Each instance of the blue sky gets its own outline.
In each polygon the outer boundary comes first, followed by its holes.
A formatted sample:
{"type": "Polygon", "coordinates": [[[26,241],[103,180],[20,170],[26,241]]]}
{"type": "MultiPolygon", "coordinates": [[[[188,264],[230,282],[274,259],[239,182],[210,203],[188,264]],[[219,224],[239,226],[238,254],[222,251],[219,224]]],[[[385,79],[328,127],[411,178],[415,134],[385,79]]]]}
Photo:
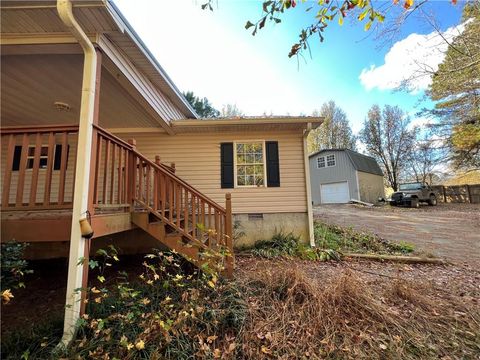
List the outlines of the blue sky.
{"type": "MultiPolygon", "coordinates": [[[[359,130],[369,108],[375,103],[397,105],[412,115],[417,124],[421,124],[423,120],[413,116],[421,107],[429,104],[423,100],[423,91],[429,80],[424,78],[413,92],[398,92],[392,90],[394,82],[413,73],[412,62],[419,55],[421,61],[435,67],[441,60],[441,54],[435,51],[439,44],[439,37],[425,20],[414,14],[410,16],[396,40],[383,46],[373,35],[363,31],[363,24],[355,24],[347,19],[342,27],[333,22],[325,33],[325,40],[322,44],[316,39],[311,39],[311,57],[307,52],[304,59],[288,58],[289,49],[296,40],[300,29],[312,21],[314,13],[305,13],[304,9],[312,4],[299,4],[295,9],[284,14],[280,24],[269,24],[254,37],[243,28],[247,20],[255,21],[261,16],[261,2],[252,0],[218,0],[212,12],[199,9],[204,0],[115,0],[117,5],[173,80],[182,91],[193,90],[198,96],[205,96],[220,110],[224,104],[235,104],[248,115],[272,114],[277,115],[309,115],[326,101],[333,99],[346,111],[354,131],[359,130]]],[[[461,13],[461,4],[454,6],[448,1],[438,1],[432,0],[424,10],[435,14],[440,29],[454,37],[460,30],[451,27],[459,24],[461,13]]],[[[402,10],[399,5],[395,11],[402,10]]]]}

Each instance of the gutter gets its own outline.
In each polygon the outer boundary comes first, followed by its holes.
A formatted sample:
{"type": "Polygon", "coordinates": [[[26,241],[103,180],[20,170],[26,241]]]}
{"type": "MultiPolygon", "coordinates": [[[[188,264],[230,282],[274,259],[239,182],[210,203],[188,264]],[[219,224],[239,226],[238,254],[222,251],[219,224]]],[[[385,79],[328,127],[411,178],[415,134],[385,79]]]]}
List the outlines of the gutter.
{"type": "Polygon", "coordinates": [[[311,191],[310,166],[307,142],[307,138],[311,130],[313,130],[313,126],[312,123],[308,123],[306,129],[304,130],[303,137],[304,164],[305,170],[305,183],[306,187],[307,207],[308,222],[309,232],[309,241],[311,247],[315,247],[314,229],[313,214],[312,200],[311,191]]]}
{"type": "Polygon", "coordinates": [[[94,116],[97,64],[97,56],[95,48],[74,17],[72,10],[72,4],[70,0],[57,0],[57,9],[60,19],[82,47],[84,54],[84,61],[82,87],[80,111],[77,151],[77,158],[75,172],[75,185],[73,197],[73,204],[68,273],[64,327],[64,333],[59,346],[69,344],[74,337],[81,309],[81,294],[77,289],[82,287],[84,279],[83,267],[76,264],[85,254],[88,256],[89,249],[87,240],[81,236],[80,219],[88,211],[88,202],[91,154],[94,116]]]}

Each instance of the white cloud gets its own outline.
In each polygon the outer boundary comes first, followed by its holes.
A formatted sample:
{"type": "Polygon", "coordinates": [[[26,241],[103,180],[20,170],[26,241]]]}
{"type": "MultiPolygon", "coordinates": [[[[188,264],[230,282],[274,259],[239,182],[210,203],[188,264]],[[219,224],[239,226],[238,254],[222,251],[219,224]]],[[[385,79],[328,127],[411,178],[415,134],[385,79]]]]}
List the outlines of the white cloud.
{"type": "Polygon", "coordinates": [[[413,129],[415,127],[422,129],[424,129],[429,125],[433,124],[434,123],[433,119],[425,117],[418,117],[411,120],[411,122],[409,124],[409,129],[413,129]]]}
{"type": "Polygon", "coordinates": [[[405,80],[409,80],[409,90],[413,93],[427,89],[431,82],[431,75],[425,72],[426,69],[431,72],[437,71],[439,64],[443,61],[448,45],[444,38],[449,42],[464,31],[465,23],[457,26],[449,28],[440,35],[437,31],[424,35],[413,33],[404,39],[399,41],[394,44],[385,56],[384,64],[380,66],[372,65],[368,69],[364,68],[360,74],[359,78],[363,86],[368,90],[375,88],[382,90],[394,89],[399,87],[405,80]]]}

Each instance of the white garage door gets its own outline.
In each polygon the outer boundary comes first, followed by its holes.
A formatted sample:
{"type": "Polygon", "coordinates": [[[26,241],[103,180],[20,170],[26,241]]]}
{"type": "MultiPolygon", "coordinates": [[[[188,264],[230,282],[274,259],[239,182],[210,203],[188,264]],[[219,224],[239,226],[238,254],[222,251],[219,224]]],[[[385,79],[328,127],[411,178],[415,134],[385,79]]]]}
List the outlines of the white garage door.
{"type": "Polygon", "coordinates": [[[322,184],[320,185],[321,189],[321,202],[326,204],[327,203],[348,203],[350,200],[349,193],[348,182],[337,182],[339,183],[322,184]]]}

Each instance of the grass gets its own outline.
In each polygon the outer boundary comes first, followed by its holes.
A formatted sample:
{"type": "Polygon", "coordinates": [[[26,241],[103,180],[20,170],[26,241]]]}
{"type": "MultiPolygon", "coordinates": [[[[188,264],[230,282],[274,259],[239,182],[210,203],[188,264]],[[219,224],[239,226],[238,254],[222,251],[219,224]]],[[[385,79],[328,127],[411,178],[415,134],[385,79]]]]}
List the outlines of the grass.
{"type": "Polygon", "coordinates": [[[313,248],[303,243],[300,238],[292,233],[286,233],[282,231],[276,232],[271,239],[258,241],[249,250],[253,255],[266,258],[271,258],[283,256],[284,257],[296,257],[301,259],[317,261],[336,260],[340,260],[340,256],[332,249],[323,249],[313,248]]]}
{"type": "Polygon", "coordinates": [[[323,249],[332,249],[336,251],[343,252],[369,253],[380,254],[399,254],[403,255],[411,253],[414,251],[413,245],[404,242],[396,243],[388,241],[372,233],[355,231],[351,228],[345,228],[316,221],[314,230],[315,240],[317,246],[323,249]]]}
{"type": "Polygon", "coordinates": [[[248,296],[250,311],[239,341],[244,345],[243,359],[403,359],[476,358],[480,353],[480,311],[454,299],[438,299],[436,290],[428,284],[398,280],[391,281],[379,291],[349,271],[343,271],[329,278],[327,283],[313,280],[306,272],[289,263],[261,263],[255,268],[246,270],[241,279],[242,292],[248,296]]]}
{"type": "Polygon", "coordinates": [[[63,334],[63,312],[50,317],[39,323],[34,324],[31,328],[25,329],[21,329],[3,334],[1,341],[1,359],[16,360],[24,360],[49,359],[53,350],[60,340],[63,334]]]}
{"type": "MultiPolygon", "coordinates": [[[[61,320],[49,319],[48,323],[36,325],[30,332],[20,331],[2,338],[2,359],[149,359],[369,359],[401,359],[476,358],[480,353],[480,310],[453,296],[438,297],[438,289],[428,282],[393,279],[378,288],[347,270],[336,271],[325,281],[310,272],[310,267],[299,268],[292,260],[280,261],[256,260],[256,264],[239,270],[234,281],[226,281],[211,273],[205,274],[183,266],[175,254],[157,253],[146,258],[138,266],[142,271],[128,275],[122,272],[115,276],[96,267],[90,277],[98,276],[91,288],[87,316],[83,317],[77,337],[67,353],[55,356],[50,354],[61,335],[61,320]]],[[[290,241],[296,237],[282,236],[290,241]]]]}

